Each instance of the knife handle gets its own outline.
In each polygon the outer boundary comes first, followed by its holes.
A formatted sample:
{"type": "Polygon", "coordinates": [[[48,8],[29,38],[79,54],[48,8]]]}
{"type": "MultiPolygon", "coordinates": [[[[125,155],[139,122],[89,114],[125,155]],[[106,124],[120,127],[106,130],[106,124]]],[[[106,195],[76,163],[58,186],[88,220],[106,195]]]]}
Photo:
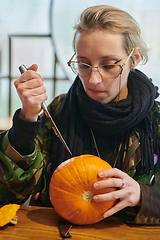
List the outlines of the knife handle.
{"type": "MultiPolygon", "coordinates": [[[[44,100],[41,104],[41,106],[45,114],[51,123],[52,124],[52,128],[57,136],[60,140],[64,146],[70,154],[71,156],[72,154],[72,153],[65,141],[62,136],[60,132],[52,118],[47,108],[45,101],[44,100]]],[[[19,68],[20,73],[22,74],[28,70],[25,65],[21,65],[19,68]]]]}

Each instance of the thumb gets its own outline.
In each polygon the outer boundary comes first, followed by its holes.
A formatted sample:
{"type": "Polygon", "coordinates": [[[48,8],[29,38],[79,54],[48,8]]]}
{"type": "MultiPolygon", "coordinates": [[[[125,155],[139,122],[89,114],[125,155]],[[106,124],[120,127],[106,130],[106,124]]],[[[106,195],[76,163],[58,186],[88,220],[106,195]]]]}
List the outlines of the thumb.
{"type": "Polygon", "coordinates": [[[31,65],[28,69],[28,70],[32,70],[36,72],[37,72],[38,69],[38,65],[36,64],[31,65]]]}

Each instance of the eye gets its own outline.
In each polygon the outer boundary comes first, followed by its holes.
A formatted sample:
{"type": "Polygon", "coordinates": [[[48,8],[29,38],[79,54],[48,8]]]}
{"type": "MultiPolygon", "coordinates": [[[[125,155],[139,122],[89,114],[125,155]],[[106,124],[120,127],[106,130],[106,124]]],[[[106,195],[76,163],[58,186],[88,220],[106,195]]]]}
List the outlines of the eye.
{"type": "Polygon", "coordinates": [[[110,65],[106,64],[107,65],[103,65],[100,67],[104,70],[110,70],[114,68],[114,65],[110,65]]]}
{"type": "Polygon", "coordinates": [[[79,68],[84,69],[89,69],[91,67],[89,65],[82,63],[78,63],[79,67],[79,68]]]}

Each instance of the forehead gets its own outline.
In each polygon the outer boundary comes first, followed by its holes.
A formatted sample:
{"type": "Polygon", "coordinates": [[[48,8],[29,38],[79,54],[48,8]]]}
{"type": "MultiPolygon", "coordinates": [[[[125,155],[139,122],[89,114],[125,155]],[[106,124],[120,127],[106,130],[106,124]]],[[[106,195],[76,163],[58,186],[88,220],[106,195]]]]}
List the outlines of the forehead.
{"type": "Polygon", "coordinates": [[[111,32],[107,30],[94,30],[89,32],[85,31],[82,31],[77,33],[75,39],[75,47],[76,53],[81,54],[87,54],[87,52],[93,51],[96,53],[106,54],[108,51],[108,54],[120,54],[125,52],[124,45],[124,37],[122,34],[114,33],[111,32]]]}

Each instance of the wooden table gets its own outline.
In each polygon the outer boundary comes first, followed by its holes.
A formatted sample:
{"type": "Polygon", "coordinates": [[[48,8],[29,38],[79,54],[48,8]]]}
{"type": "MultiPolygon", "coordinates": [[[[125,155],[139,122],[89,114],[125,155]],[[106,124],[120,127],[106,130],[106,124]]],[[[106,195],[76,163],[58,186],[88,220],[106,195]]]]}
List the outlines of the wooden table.
{"type": "MultiPolygon", "coordinates": [[[[51,208],[47,208],[26,206],[23,205],[17,212],[18,222],[16,226],[9,224],[1,228],[0,229],[0,240],[32,240],[46,240],[51,239],[56,240],[61,239],[57,225],[58,221],[62,219],[56,214],[55,210],[51,208]]],[[[111,217],[96,224],[85,226],[75,226],[74,224],[70,231],[70,233],[72,236],[71,240],[85,240],[105,240],[145,240],[160,239],[160,226],[141,226],[130,224],[128,225],[119,219],[117,218],[111,217]]]]}

